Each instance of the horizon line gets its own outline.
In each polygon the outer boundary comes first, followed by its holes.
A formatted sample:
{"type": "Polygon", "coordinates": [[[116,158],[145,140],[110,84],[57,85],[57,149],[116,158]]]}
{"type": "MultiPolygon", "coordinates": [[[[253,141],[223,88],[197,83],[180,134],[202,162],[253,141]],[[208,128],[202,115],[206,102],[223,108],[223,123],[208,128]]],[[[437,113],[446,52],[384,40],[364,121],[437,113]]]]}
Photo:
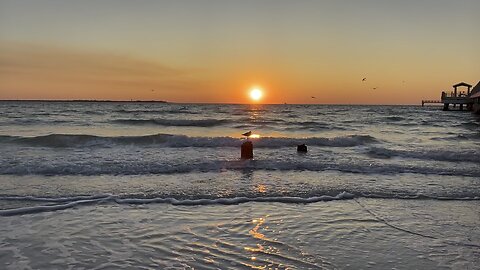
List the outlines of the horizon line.
{"type": "MultiPolygon", "coordinates": [[[[176,104],[213,104],[236,105],[343,105],[341,106],[350,105],[358,105],[381,106],[412,106],[417,105],[421,106],[421,102],[418,104],[414,103],[394,104],[376,104],[354,103],[244,103],[222,102],[176,102],[161,100],[120,100],[98,99],[0,99],[0,102],[93,102],[98,102],[113,103],[117,102],[122,103],[153,103],[176,104]]],[[[428,105],[431,106],[436,106],[434,105],[428,105]]]]}

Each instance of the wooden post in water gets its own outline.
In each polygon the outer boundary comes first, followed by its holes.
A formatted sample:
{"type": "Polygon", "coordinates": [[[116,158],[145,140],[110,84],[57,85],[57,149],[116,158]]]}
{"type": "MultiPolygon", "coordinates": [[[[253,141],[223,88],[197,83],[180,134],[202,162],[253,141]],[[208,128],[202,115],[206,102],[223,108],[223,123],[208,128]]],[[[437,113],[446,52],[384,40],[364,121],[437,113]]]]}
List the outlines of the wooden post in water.
{"type": "Polygon", "coordinates": [[[251,141],[245,141],[241,146],[241,159],[253,159],[253,145],[251,141]]]}

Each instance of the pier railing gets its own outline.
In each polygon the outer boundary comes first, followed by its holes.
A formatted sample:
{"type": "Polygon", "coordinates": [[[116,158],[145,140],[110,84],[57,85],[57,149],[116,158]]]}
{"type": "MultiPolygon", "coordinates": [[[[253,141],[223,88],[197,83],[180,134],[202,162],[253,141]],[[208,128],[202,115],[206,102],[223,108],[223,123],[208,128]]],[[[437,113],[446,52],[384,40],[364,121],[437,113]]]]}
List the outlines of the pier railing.
{"type": "Polygon", "coordinates": [[[460,98],[467,97],[467,94],[463,93],[464,92],[460,93],[456,93],[458,94],[456,96],[454,92],[449,93],[443,92],[442,93],[442,98],[460,98]]]}
{"type": "Polygon", "coordinates": [[[441,103],[446,104],[469,104],[473,103],[473,100],[472,100],[467,97],[442,97],[442,99],[440,100],[422,100],[422,106],[424,106],[426,104],[437,104],[441,103]]]}
{"type": "Polygon", "coordinates": [[[442,103],[442,101],[440,100],[422,100],[422,106],[423,108],[424,104],[429,104],[442,103]]]}
{"type": "Polygon", "coordinates": [[[443,97],[441,101],[443,102],[441,103],[456,104],[464,104],[473,103],[473,101],[469,99],[469,98],[465,96],[460,97],[456,96],[458,97],[443,97]]]}

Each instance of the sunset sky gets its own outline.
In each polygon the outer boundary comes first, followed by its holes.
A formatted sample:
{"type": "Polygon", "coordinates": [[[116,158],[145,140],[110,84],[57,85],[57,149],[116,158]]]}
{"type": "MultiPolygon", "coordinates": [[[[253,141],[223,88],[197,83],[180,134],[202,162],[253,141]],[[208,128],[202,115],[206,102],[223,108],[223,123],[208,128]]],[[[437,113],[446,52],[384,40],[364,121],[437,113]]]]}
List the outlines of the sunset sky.
{"type": "Polygon", "coordinates": [[[390,1],[386,0],[298,1],[266,0],[249,1],[207,0],[178,1],[126,0],[71,1],[63,0],[0,0],[0,99],[58,99],[165,100],[173,102],[190,102],[243,103],[250,102],[247,90],[256,85],[264,89],[263,103],[406,104],[417,104],[423,99],[438,99],[442,90],[450,91],[452,84],[462,81],[475,85],[480,79],[480,0],[416,0],[390,1]]]}

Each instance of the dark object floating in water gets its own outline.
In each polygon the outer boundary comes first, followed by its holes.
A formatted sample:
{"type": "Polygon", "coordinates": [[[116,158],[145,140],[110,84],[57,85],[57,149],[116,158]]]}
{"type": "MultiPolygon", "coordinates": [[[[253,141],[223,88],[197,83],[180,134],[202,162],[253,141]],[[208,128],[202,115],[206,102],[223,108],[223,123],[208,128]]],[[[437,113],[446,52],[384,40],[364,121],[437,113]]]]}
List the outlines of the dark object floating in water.
{"type": "Polygon", "coordinates": [[[308,152],[307,147],[305,144],[300,144],[302,145],[297,145],[297,152],[302,153],[306,153],[308,152]]]}

